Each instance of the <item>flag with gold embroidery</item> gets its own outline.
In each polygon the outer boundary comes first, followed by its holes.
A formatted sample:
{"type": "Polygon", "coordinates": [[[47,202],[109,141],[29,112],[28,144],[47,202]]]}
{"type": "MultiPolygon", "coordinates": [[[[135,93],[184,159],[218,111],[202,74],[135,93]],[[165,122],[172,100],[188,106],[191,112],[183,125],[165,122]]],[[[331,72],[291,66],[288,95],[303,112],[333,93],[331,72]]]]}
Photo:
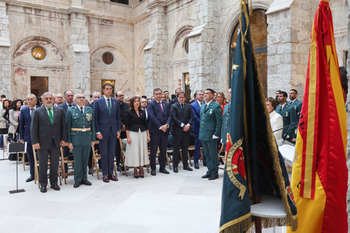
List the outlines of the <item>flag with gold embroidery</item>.
{"type": "Polygon", "coordinates": [[[226,160],[223,181],[220,227],[220,233],[242,233],[247,231],[251,227],[254,222],[251,212],[251,203],[258,203],[261,196],[268,195],[281,199],[287,214],[286,223],[291,226],[295,230],[297,227],[297,212],[284,161],[278,151],[276,142],[271,129],[268,110],[267,111],[263,88],[259,76],[258,65],[255,58],[254,49],[251,40],[249,22],[249,9],[247,4],[247,0],[242,0],[240,5],[241,9],[241,16],[239,22],[239,28],[234,55],[232,75],[232,84],[231,107],[229,119],[231,124],[227,134],[226,155],[226,160]]]}
{"type": "Polygon", "coordinates": [[[346,126],[346,113],[341,84],[337,54],[334,38],[334,33],[331,10],[329,6],[328,0],[321,0],[315,15],[312,27],[308,66],[303,104],[300,117],[296,146],[296,157],[293,166],[292,185],[299,214],[299,227],[297,232],[323,233],[336,232],[348,232],[348,224],[346,196],[347,190],[348,170],[346,164],[347,131],[346,126]]]}

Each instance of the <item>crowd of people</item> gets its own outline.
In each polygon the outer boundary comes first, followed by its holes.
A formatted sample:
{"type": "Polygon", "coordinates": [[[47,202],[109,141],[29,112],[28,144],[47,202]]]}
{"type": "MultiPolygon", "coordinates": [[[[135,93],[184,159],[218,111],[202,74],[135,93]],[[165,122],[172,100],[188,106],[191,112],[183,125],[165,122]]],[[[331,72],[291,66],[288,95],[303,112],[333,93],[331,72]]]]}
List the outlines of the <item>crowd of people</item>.
{"type": "MultiPolygon", "coordinates": [[[[47,171],[48,157],[50,153],[50,185],[55,190],[61,190],[57,183],[57,171],[59,164],[60,148],[62,146],[65,158],[71,156],[74,161],[74,188],[84,185],[91,185],[87,174],[91,174],[92,168],[92,156],[91,147],[98,146],[101,157],[99,163],[103,176],[103,182],[118,181],[117,177],[113,174],[115,157],[118,171],[125,169],[121,157],[121,145],[118,138],[126,139],[125,166],[133,168],[134,178],[144,178],[144,165],[151,165],[151,176],[156,176],[156,158],[158,154],[159,172],[165,174],[169,174],[166,168],[166,154],[171,140],[173,151],[173,173],[179,173],[180,151],[182,156],[183,170],[188,171],[193,171],[188,162],[188,150],[192,136],[195,149],[193,154],[194,168],[199,170],[200,151],[203,147],[203,165],[207,167],[207,172],[201,177],[210,180],[217,180],[219,163],[218,156],[219,148],[224,148],[226,144],[226,137],[230,122],[229,118],[230,110],[231,88],[225,93],[215,91],[209,88],[205,90],[197,90],[189,104],[186,100],[186,93],[179,88],[175,90],[175,97],[170,100],[168,91],[163,91],[159,88],[154,89],[152,98],[148,99],[137,95],[124,102],[124,93],[118,90],[114,99],[112,95],[113,87],[109,82],[103,85],[103,96],[98,92],[93,93],[89,102],[83,94],[75,94],[70,90],[65,91],[63,95],[46,92],[39,98],[30,93],[24,101],[16,99],[12,101],[1,95],[2,107],[0,111],[1,119],[0,128],[8,128],[8,141],[16,141],[27,142],[27,156],[30,168],[30,177],[25,181],[29,182],[34,180],[34,160],[32,146],[37,150],[39,165],[39,181],[41,188],[41,192],[47,192],[47,171]],[[94,144],[97,140],[99,145],[94,144]]],[[[295,135],[302,104],[297,98],[297,91],[293,88],[289,93],[289,102],[287,93],[283,91],[276,91],[276,98],[266,98],[266,103],[270,116],[271,127],[277,140],[283,138],[293,142],[295,135]]]]}

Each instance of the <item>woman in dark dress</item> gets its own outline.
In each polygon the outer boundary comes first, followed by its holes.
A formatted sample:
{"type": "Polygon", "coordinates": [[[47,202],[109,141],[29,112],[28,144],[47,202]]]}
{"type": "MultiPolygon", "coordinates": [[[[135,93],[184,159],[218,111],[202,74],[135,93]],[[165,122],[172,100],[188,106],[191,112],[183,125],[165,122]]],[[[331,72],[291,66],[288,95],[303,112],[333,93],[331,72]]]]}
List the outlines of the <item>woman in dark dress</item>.
{"type": "Polygon", "coordinates": [[[126,158],[125,162],[127,167],[134,167],[134,177],[137,178],[139,177],[144,178],[143,165],[149,165],[148,148],[147,144],[150,140],[150,134],[149,136],[148,126],[146,118],[145,111],[141,109],[140,102],[140,98],[135,96],[130,101],[130,110],[126,111],[126,121],[125,126],[127,138],[126,158]],[[137,172],[137,168],[139,168],[139,173],[137,172]]]}

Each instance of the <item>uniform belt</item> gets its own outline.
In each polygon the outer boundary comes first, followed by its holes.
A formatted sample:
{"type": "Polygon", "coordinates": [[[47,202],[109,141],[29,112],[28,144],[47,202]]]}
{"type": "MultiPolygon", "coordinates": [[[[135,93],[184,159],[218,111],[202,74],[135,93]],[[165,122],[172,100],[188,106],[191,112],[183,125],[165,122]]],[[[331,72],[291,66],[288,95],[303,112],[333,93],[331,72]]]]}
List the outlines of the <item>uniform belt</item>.
{"type": "Polygon", "coordinates": [[[89,131],[92,129],[90,128],[71,128],[71,131],[77,131],[84,132],[89,131]]]}

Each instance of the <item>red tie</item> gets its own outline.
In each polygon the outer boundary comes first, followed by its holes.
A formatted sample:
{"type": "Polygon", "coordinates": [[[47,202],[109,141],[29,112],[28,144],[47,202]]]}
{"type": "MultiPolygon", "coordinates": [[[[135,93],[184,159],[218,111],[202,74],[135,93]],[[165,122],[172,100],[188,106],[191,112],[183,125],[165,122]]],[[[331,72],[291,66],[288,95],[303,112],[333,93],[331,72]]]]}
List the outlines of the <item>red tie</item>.
{"type": "Polygon", "coordinates": [[[159,105],[163,113],[162,105],[161,107],[161,102],[158,102],[159,105]]]}

